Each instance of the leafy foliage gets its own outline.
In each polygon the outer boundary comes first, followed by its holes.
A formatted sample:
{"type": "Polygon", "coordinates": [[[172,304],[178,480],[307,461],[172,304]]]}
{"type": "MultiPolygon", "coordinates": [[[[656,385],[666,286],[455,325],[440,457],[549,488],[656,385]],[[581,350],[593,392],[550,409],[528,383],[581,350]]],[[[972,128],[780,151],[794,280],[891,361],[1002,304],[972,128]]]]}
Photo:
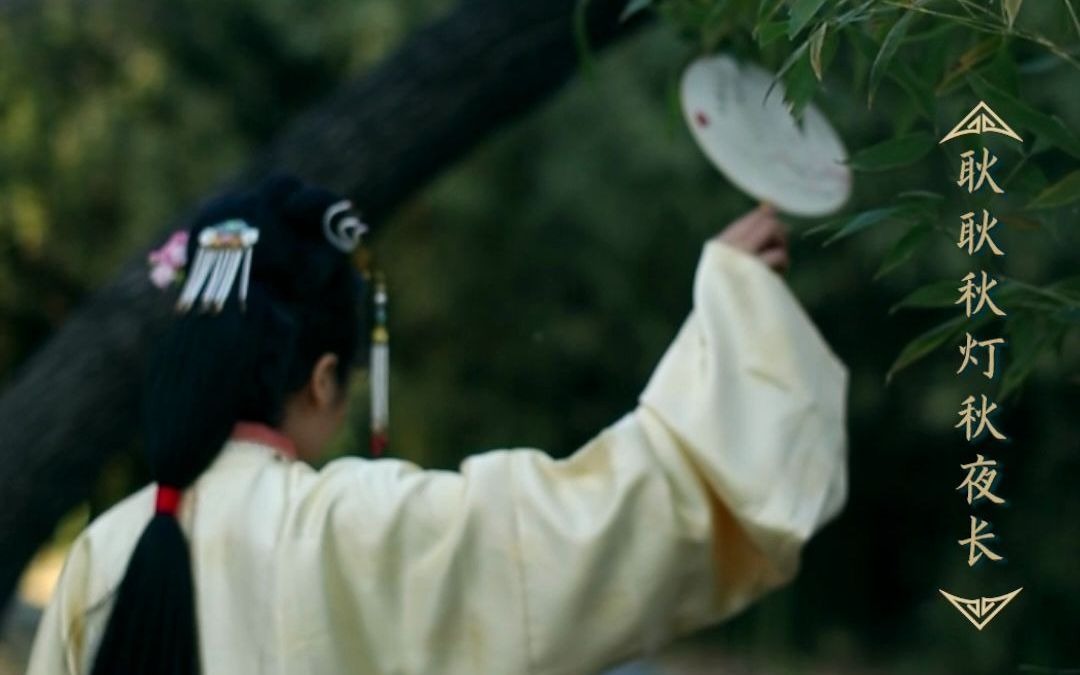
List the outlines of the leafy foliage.
{"type": "MultiPolygon", "coordinates": [[[[627,15],[653,9],[703,53],[721,49],[772,67],[786,88],[786,98],[796,116],[818,95],[836,97],[837,90],[864,98],[866,110],[881,126],[875,141],[855,150],[848,161],[860,180],[856,203],[869,207],[815,227],[809,232],[827,235],[826,246],[876,227],[898,232],[894,245],[885,253],[875,279],[941,251],[932,232],[956,239],[960,216],[972,203],[991,210],[1002,222],[1031,230],[1075,220],[1080,193],[1080,171],[1066,169],[1080,156],[1080,137],[1059,117],[1050,112],[1057,103],[1043,92],[1023,87],[1024,74],[1051,71],[1074,82],[1080,80],[1080,23],[1071,0],[1024,4],[1018,0],[684,0],[636,0],[627,6],[627,15]],[[1019,150],[988,139],[1004,173],[1007,197],[989,203],[977,195],[965,195],[955,184],[959,150],[981,141],[958,140],[941,147],[937,142],[978,100],[985,100],[1006,122],[1027,135],[1019,150]],[[921,172],[921,178],[908,185],[934,197],[930,200],[891,197],[892,204],[866,199],[904,170],[921,172]]],[[[1008,315],[1002,323],[1004,332],[1024,334],[1018,323],[1030,325],[1033,317],[1052,334],[1076,329],[1073,318],[1080,308],[1073,297],[1051,293],[1053,279],[1040,279],[1030,290],[1058,300],[1008,315]]],[[[904,347],[889,376],[920,360],[953,336],[956,320],[951,317],[904,347]]],[[[1030,365],[1054,340],[1023,339],[1013,346],[1016,362],[1030,365]]],[[[1001,384],[1003,394],[1013,392],[1032,371],[1019,365],[1001,384]]],[[[943,288],[937,283],[919,289],[896,307],[920,307],[918,300],[943,288]]],[[[1047,243],[1017,240],[1006,253],[1047,243]]],[[[971,258],[971,267],[996,263],[971,258]]]]}

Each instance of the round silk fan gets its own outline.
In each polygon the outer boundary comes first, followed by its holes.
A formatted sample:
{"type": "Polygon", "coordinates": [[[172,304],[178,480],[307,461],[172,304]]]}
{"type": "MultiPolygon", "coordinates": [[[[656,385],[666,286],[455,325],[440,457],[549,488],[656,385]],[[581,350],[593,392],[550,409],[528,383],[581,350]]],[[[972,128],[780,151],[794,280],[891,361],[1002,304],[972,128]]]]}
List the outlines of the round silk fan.
{"type": "Polygon", "coordinates": [[[765,97],[774,79],[767,71],[750,64],[739,64],[728,56],[710,56],[697,59],[684,72],[681,83],[681,97],[684,114],[697,143],[712,162],[733,184],[749,195],[774,205],[783,212],[798,216],[823,216],[839,210],[850,196],[852,180],[843,143],[820,111],[811,104],[805,109],[801,126],[797,124],[784,101],[784,92],[779,82],[765,97]]]}

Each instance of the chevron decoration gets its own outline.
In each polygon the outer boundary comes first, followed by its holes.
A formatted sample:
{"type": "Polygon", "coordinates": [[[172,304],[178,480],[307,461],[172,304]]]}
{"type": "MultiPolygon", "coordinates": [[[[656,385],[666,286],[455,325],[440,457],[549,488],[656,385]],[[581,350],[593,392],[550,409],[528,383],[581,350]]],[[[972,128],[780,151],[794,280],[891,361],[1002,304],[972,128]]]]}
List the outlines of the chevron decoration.
{"type": "Polygon", "coordinates": [[[994,619],[1008,603],[1020,593],[1023,586],[1006,594],[990,598],[982,597],[974,599],[969,599],[956,596],[941,589],[938,590],[952,605],[980,631],[994,619]]]}
{"type": "Polygon", "coordinates": [[[1022,138],[1007,124],[984,102],[980,101],[939,143],[940,144],[962,135],[990,133],[998,133],[1022,142],[1022,138]]]}

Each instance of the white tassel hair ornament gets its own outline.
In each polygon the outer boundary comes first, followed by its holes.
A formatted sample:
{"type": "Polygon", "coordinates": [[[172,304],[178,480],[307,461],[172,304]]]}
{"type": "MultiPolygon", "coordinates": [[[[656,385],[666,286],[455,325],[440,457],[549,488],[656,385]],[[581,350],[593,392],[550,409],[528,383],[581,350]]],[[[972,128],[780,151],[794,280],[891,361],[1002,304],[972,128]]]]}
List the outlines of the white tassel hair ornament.
{"type": "Polygon", "coordinates": [[[238,275],[240,279],[239,298],[242,308],[246,307],[246,299],[249,286],[253,248],[259,238],[259,230],[237,218],[203,229],[199,235],[199,246],[176,305],[176,310],[181,313],[188,312],[201,299],[201,311],[220,312],[231,292],[238,275]]]}
{"type": "Polygon", "coordinates": [[[370,370],[371,416],[371,433],[370,446],[372,454],[377,457],[385,452],[389,444],[389,385],[390,376],[389,333],[387,323],[387,294],[385,278],[381,272],[375,275],[374,299],[374,323],[371,339],[370,370]]]}

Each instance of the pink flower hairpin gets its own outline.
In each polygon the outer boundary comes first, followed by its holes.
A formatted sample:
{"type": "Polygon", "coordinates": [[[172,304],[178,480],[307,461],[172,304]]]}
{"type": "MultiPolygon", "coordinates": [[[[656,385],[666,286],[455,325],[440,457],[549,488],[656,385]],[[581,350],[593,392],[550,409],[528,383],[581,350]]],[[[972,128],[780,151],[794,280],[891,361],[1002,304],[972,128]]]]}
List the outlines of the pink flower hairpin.
{"type": "Polygon", "coordinates": [[[187,265],[187,248],[189,233],[185,230],[178,230],[159,248],[150,252],[148,258],[151,269],[149,275],[151,281],[158,289],[165,289],[179,277],[181,270],[187,265]]]}

